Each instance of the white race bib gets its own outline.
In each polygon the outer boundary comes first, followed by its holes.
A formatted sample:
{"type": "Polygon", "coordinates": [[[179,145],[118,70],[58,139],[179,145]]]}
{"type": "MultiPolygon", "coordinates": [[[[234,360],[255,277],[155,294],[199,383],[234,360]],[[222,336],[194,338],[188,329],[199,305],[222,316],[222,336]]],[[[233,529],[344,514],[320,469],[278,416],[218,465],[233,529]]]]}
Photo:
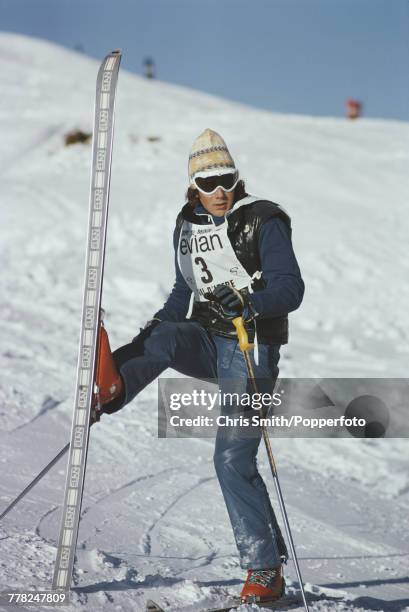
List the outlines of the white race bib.
{"type": "Polygon", "coordinates": [[[216,285],[229,282],[238,289],[251,286],[251,278],[238,259],[235,253],[227,234],[228,220],[216,227],[213,222],[207,225],[193,224],[185,220],[182,225],[179,240],[177,257],[181,272],[186,282],[194,294],[194,300],[199,301],[206,301],[204,294],[214,289],[216,285]]]}

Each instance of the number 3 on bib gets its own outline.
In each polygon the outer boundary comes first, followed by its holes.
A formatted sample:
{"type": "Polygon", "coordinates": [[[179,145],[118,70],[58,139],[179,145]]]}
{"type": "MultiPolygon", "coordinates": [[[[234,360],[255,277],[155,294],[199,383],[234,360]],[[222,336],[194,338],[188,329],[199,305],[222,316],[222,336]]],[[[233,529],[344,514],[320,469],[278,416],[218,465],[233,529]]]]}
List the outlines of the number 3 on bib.
{"type": "Polygon", "coordinates": [[[204,272],[204,274],[201,278],[202,282],[207,283],[209,283],[213,281],[213,277],[210,271],[207,267],[205,260],[201,257],[196,257],[194,260],[196,264],[201,265],[201,272],[204,272]]]}

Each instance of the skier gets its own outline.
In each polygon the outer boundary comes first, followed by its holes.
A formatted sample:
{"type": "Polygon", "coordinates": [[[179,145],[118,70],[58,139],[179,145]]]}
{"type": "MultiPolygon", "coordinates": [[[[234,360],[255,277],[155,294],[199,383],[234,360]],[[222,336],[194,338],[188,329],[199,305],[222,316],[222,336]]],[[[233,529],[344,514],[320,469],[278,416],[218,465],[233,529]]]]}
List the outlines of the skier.
{"type": "MultiPolygon", "coordinates": [[[[232,318],[243,316],[250,341],[256,341],[254,372],[260,391],[272,392],[277,376],[281,345],[288,342],[288,313],[298,308],[303,298],[304,286],[292,247],[290,218],[282,208],[273,202],[248,195],[224,140],[214,131],[206,129],[194,142],[189,158],[188,168],[190,185],[187,192],[187,201],[177,218],[174,239],[176,278],[173,288],[164,305],[132,341],[111,354],[105,329],[100,344],[97,378],[100,411],[93,419],[98,420],[101,412],[113,413],[128,403],[169,366],[187,376],[218,379],[220,391],[249,392],[250,387],[244,357],[239,348],[232,318]],[[191,297],[193,301],[191,316],[187,318],[191,297]]],[[[240,558],[241,567],[249,571],[241,595],[243,601],[254,598],[263,601],[279,599],[284,593],[283,563],[287,561],[288,553],[264,483],[257,469],[256,457],[261,435],[244,436],[233,427],[217,433],[214,456],[215,467],[231,523],[240,558]]],[[[228,414],[232,414],[236,408],[227,404],[221,407],[228,414]]]]}

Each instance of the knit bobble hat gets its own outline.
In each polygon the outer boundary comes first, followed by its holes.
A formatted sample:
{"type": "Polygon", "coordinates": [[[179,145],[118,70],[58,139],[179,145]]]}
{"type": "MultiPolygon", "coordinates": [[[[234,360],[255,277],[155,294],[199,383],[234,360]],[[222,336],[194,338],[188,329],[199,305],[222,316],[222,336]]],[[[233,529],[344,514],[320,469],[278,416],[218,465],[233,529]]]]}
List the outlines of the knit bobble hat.
{"type": "Polygon", "coordinates": [[[232,157],[223,138],[216,132],[208,128],[198,136],[194,142],[189,156],[188,171],[190,182],[193,186],[195,177],[205,177],[219,175],[237,171],[232,157]]]}

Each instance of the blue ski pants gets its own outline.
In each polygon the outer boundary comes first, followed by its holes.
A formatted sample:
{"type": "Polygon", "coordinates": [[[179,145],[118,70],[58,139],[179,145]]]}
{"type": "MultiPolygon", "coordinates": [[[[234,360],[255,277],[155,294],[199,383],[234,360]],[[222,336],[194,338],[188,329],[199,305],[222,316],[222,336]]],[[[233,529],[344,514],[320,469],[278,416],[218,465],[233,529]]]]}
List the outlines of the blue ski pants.
{"type": "MultiPolygon", "coordinates": [[[[125,387],[125,396],[120,406],[127,404],[147,385],[169,367],[189,377],[218,379],[220,392],[252,393],[244,358],[235,338],[228,338],[209,334],[200,323],[192,321],[177,322],[160,322],[143,341],[143,348],[136,357],[124,347],[114,353],[125,387]]],[[[240,558],[241,568],[246,569],[260,569],[276,567],[288,556],[286,547],[269,498],[265,484],[257,469],[257,454],[261,437],[261,429],[250,437],[232,427],[226,429],[219,426],[216,438],[214,457],[214,464],[231,523],[240,558]]],[[[260,392],[272,393],[274,384],[277,377],[280,345],[261,345],[259,347],[259,363],[253,366],[260,392]]],[[[227,415],[238,408],[224,404],[222,409],[227,415]]]]}

